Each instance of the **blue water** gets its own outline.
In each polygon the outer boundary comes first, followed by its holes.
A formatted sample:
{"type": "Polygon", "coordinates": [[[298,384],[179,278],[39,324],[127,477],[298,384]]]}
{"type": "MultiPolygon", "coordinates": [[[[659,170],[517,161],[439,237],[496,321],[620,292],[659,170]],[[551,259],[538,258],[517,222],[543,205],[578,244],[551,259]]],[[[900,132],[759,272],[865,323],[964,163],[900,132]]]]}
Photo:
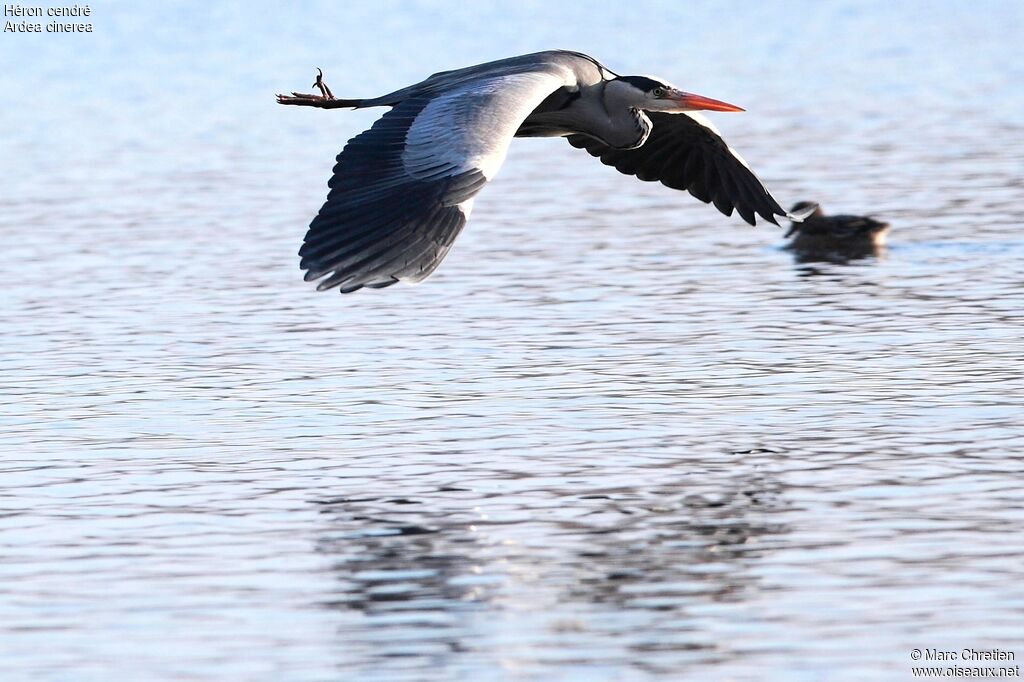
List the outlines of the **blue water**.
{"type": "Polygon", "coordinates": [[[0,677],[4,680],[554,680],[911,680],[912,648],[1003,648],[1024,657],[1024,461],[1024,220],[1024,65],[1018,46],[1024,12],[1019,3],[484,3],[180,4],[91,3],[91,35],[0,35],[0,156],[3,160],[0,394],[0,677]],[[888,250],[850,263],[804,262],[782,248],[781,230],[725,217],[688,196],[617,174],[559,140],[516,140],[502,174],[478,197],[472,221],[441,268],[425,283],[342,297],[302,283],[296,252],[342,145],[379,113],[279,108],[273,93],[309,89],[318,65],[337,96],[379,95],[440,70],[555,46],[587,51],[621,73],[649,73],[748,110],[713,119],[784,204],[810,198],[837,212],[868,212],[893,223],[888,250]]]}

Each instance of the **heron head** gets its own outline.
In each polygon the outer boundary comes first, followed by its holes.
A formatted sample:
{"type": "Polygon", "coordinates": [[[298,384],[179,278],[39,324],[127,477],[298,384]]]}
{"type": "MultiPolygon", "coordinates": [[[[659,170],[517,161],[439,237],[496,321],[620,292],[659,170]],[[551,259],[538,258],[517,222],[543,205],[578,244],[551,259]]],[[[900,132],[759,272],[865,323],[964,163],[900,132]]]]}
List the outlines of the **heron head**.
{"type": "Polygon", "coordinates": [[[620,76],[611,82],[620,84],[617,87],[632,106],[647,111],[660,111],[673,113],[702,110],[730,112],[742,112],[744,109],[725,102],[682,91],[669,84],[647,76],[620,76]]]}

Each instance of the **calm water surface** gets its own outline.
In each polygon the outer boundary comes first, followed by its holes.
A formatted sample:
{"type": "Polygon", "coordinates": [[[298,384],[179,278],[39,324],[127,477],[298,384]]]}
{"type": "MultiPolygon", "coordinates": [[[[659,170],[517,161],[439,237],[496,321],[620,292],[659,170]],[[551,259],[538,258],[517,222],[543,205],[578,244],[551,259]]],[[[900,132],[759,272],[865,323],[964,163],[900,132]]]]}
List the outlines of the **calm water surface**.
{"type": "Polygon", "coordinates": [[[0,675],[5,680],[335,680],[339,679],[818,680],[910,679],[912,648],[1005,648],[1024,658],[1024,377],[1024,219],[1024,62],[1016,52],[1023,18],[1019,3],[917,4],[836,2],[818,6],[638,2],[593,13],[567,5],[318,4],[292,9],[244,4],[93,5],[94,35],[0,36],[4,185],[1,191],[0,355],[0,675]],[[376,114],[276,108],[273,92],[307,88],[318,65],[338,96],[376,95],[439,70],[552,46],[590,51],[620,72],[658,73],[687,89],[744,105],[749,113],[714,118],[784,204],[811,198],[838,212],[871,212],[894,223],[888,253],[849,263],[803,263],[781,248],[781,230],[725,218],[692,198],[616,174],[558,140],[517,140],[503,173],[479,198],[472,222],[443,266],[427,283],[353,295],[317,294],[301,281],[295,253],[342,144],[376,114]]]}

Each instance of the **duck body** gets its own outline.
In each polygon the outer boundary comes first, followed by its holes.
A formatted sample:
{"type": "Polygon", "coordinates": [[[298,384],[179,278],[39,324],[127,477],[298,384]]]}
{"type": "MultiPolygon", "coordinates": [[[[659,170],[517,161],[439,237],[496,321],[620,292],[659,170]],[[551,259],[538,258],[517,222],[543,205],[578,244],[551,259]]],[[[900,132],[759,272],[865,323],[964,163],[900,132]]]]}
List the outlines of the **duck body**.
{"type": "MultiPolygon", "coordinates": [[[[889,224],[870,217],[850,215],[826,215],[819,206],[801,222],[793,222],[785,236],[792,239],[786,248],[798,251],[825,251],[871,254],[884,247],[890,228],[889,224]]],[[[811,202],[798,202],[791,211],[795,212],[813,206],[811,202]]]]}

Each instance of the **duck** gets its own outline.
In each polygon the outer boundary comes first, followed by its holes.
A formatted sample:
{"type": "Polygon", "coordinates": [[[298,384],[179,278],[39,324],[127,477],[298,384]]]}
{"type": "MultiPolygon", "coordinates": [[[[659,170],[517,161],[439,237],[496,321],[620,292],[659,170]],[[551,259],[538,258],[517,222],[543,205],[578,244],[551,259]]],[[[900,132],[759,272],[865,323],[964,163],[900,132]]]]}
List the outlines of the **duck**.
{"type": "Polygon", "coordinates": [[[885,246],[891,225],[871,217],[851,215],[825,215],[820,205],[810,201],[802,201],[795,204],[789,213],[796,215],[799,212],[812,211],[800,222],[792,222],[784,238],[792,238],[786,248],[799,252],[810,252],[829,253],[841,256],[850,256],[877,255],[885,246]]]}

